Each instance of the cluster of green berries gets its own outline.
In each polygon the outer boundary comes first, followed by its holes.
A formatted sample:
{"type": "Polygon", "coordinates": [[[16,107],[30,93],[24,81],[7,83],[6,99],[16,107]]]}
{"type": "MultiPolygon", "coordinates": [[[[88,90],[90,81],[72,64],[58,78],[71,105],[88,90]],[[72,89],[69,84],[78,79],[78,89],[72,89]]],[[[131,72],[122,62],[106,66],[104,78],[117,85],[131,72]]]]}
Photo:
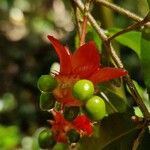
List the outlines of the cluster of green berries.
{"type": "Polygon", "coordinates": [[[40,105],[39,105],[41,110],[48,110],[53,108],[55,104],[55,99],[52,93],[52,91],[56,88],[57,84],[57,82],[52,76],[48,75],[43,75],[39,78],[38,83],[38,87],[41,92],[40,99],[40,105]]]}
{"type": "MultiPolygon", "coordinates": [[[[100,97],[94,94],[95,89],[93,84],[90,80],[82,79],[80,80],[79,80],[73,85],[72,89],[72,93],[74,97],[82,103],[82,107],[76,106],[65,106],[63,109],[63,113],[65,120],[69,121],[73,121],[83,109],[82,113],[86,113],[86,115],[91,119],[89,120],[97,121],[101,120],[106,114],[106,110],[104,100],[100,97]]],[[[38,83],[38,87],[41,92],[39,104],[41,110],[46,111],[52,109],[56,107],[56,102],[55,98],[53,94],[53,90],[57,87],[58,84],[55,78],[50,75],[43,75],[39,78],[38,83]]],[[[48,148],[54,146],[56,142],[55,141],[53,137],[52,131],[49,129],[44,129],[39,135],[39,144],[41,148],[48,148]]],[[[67,133],[67,135],[70,143],[77,143],[80,138],[80,134],[73,129],[67,133]]]]}
{"type": "Polygon", "coordinates": [[[92,82],[88,80],[82,79],[84,80],[80,80],[75,83],[73,87],[73,93],[74,97],[75,97],[81,101],[85,104],[85,110],[90,118],[91,119],[94,121],[97,121],[101,119],[105,116],[106,113],[105,104],[102,98],[98,96],[94,95],[94,86],[92,82]]]}

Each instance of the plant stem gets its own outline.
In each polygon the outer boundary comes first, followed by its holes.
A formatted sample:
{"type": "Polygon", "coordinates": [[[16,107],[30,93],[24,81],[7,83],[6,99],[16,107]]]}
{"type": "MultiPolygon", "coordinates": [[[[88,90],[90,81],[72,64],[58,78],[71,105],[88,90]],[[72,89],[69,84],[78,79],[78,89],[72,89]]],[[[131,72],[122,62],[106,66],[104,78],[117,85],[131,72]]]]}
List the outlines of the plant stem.
{"type": "MultiPolygon", "coordinates": [[[[124,68],[123,64],[121,60],[112,46],[105,33],[103,29],[100,27],[99,26],[96,21],[89,12],[87,15],[87,16],[89,20],[89,21],[93,27],[97,32],[100,37],[103,41],[106,48],[112,57],[112,58],[115,62],[118,67],[120,68],[124,68]]],[[[137,91],[137,90],[134,84],[129,75],[127,75],[124,77],[123,78],[127,84],[130,90],[135,101],[140,108],[143,113],[143,114],[145,118],[145,119],[150,120],[150,115],[141,97],[137,91]]],[[[82,13],[83,13],[84,10],[84,6],[80,0],[74,0],[74,1],[82,13]]]]}
{"type": "Polygon", "coordinates": [[[130,31],[134,29],[139,27],[140,26],[145,24],[145,21],[141,21],[141,22],[136,23],[130,26],[129,26],[126,28],[116,33],[110,37],[109,38],[108,40],[110,41],[114,39],[118,36],[125,33],[130,31]]]}
{"type": "Polygon", "coordinates": [[[81,46],[85,43],[85,39],[87,26],[87,22],[88,20],[86,14],[83,19],[82,29],[80,39],[80,46],[81,46]]]}
{"type": "Polygon", "coordinates": [[[84,7],[84,14],[82,28],[80,39],[80,46],[81,46],[85,43],[85,39],[87,27],[87,24],[88,20],[87,15],[89,11],[90,4],[92,0],[86,0],[84,7]]]}
{"type": "Polygon", "coordinates": [[[148,14],[143,20],[134,24],[130,26],[129,26],[126,28],[120,31],[108,38],[109,42],[110,41],[120,35],[135,29],[140,27],[147,23],[149,20],[147,18],[148,14]]]}
{"type": "Polygon", "coordinates": [[[72,5],[72,7],[74,11],[76,24],[77,26],[77,33],[80,38],[81,36],[81,28],[80,15],[80,11],[76,5],[75,5],[74,1],[70,0],[70,2],[72,5]]]}
{"type": "MultiPolygon", "coordinates": [[[[96,0],[96,1],[109,8],[110,8],[115,11],[123,15],[127,16],[127,17],[132,19],[133,20],[137,22],[140,22],[144,19],[131,12],[130,11],[120,7],[117,5],[111,3],[105,0],[96,0]]],[[[150,27],[150,23],[149,21],[146,25],[150,27]]]]}
{"type": "MultiPolygon", "coordinates": [[[[104,30],[101,28],[99,28],[99,26],[96,21],[90,13],[88,12],[87,16],[94,29],[99,33],[100,33],[101,37],[101,38],[104,42],[107,37],[104,33],[103,35],[104,30]]],[[[82,0],[74,0],[74,1],[79,9],[80,9],[80,10],[83,14],[84,8],[84,6],[82,2],[80,1],[82,0]]]]}
{"type": "Polygon", "coordinates": [[[143,137],[147,126],[147,122],[146,121],[143,123],[143,127],[142,127],[140,132],[138,136],[135,140],[132,147],[132,150],[137,150],[141,141],[143,137]]]}

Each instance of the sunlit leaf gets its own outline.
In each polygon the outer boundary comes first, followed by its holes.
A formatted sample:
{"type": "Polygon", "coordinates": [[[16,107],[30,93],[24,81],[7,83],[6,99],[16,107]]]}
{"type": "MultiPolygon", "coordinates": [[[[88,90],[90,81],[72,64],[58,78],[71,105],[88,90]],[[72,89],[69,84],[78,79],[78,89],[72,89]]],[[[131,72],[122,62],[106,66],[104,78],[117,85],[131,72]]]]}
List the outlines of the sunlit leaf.
{"type": "Polygon", "coordinates": [[[134,109],[135,115],[139,117],[143,117],[143,113],[142,112],[138,106],[135,106],[134,109]]]}
{"type": "MultiPolygon", "coordinates": [[[[115,40],[119,42],[121,44],[130,48],[136,52],[139,57],[140,57],[140,47],[141,33],[136,31],[131,31],[120,35],[115,38],[115,40]]],[[[122,30],[117,28],[116,28],[112,28],[108,30],[109,34],[110,35],[112,36],[114,34],[122,30]]]]}

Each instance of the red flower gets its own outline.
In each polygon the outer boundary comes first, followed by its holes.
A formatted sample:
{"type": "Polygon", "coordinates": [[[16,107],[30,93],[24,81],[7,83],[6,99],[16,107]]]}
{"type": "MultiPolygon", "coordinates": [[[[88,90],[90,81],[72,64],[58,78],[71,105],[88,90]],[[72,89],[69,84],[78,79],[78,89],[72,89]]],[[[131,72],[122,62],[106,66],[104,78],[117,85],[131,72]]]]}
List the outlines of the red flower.
{"type": "MultiPolygon", "coordinates": [[[[81,79],[87,79],[91,81],[95,84],[103,82],[110,80],[114,78],[117,78],[127,74],[127,71],[122,69],[106,67],[103,68],[100,63],[100,55],[95,45],[92,41],[78,48],[73,54],[56,39],[52,36],[48,36],[48,38],[54,47],[58,56],[60,60],[60,72],[56,74],[55,73],[55,78],[58,82],[58,86],[53,90],[53,93],[56,98],[56,100],[60,102],[63,106],[65,105],[80,106],[82,103],[78,100],[72,95],[72,89],[75,82],[81,79]]],[[[68,121],[64,119],[63,110],[64,112],[63,108],[59,111],[52,110],[53,115],[55,120],[51,121],[52,126],[52,130],[56,141],[66,143],[68,139],[67,138],[67,134],[69,130],[74,129],[81,135],[85,135],[89,136],[92,135],[93,131],[93,125],[91,120],[85,115],[79,115],[72,121],[68,121]]]]}
{"type": "Polygon", "coordinates": [[[85,135],[91,135],[93,131],[92,123],[85,115],[81,115],[77,117],[76,118],[76,119],[71,122],[65,120],[62,113],[57,111],[52,110],[53,115],[54,117],[54,121],[50,121],[50,122],[52,125],[52,130],[54,134],[55,139],[57,142],[66,143],[67,141],[67,132],[72,129],[76,129],[80,134],[85,135]]]}
{"type": "Polygon", "coordinates": [[[52,125],[52,130],[54,134],[55,139],[57,142],[66,143],[67,141],[67,139],[66,134],[68,130],[72,128],[72,124],[64,119],[63,114],[61,112],[53,111],[52,112],[54,117],[54,121],[50,122],[52,125]]]}
{"type": "Polygon", "coordinates": [[[91,135],[93,133],[93,129],[92,124],[89,118],[84,115],[81,115],[76,118],[75,119],[73,122],[74,125],[76,129],[86,135],[91,135]]]}
{"type": "Polygon", "coordinates": [[[54,94],[57,100],[63,104],[66,105],[81,105],[81,102],[75,99],[72,95],[72,87],[75,82],[80,79],[87,79],[91,81],[95,84],[110,80],[116,78],[123,76],[127,74],[127,71],[122,69],[116,68],[105,67],[103,68],[100,63],[100,55],[96,47],[94,42],[89,42],[78,48],[73,54],[56,39],[52,36],[48,36],[48,38],[54,47],[58,56],[60,60],[60,72],[55,76],[58,81],[58,87],[54,90],[54,94]]]}
{"type": "Polygon", "coordinates": [[[79,77],[81,79],[86,79],[91,80],[94,84],[106,81],[123,76],[127,74],[127,71],[122,69],[117,68],[113,68],[107,67],[103,68],[100,63],[100,55],[93,41],[87,43],[77,49],[73,54],[56,39],[54,37],[50,36],[48,36],[48,38],[54,47],[60,60],[60,74],[66,76],[72,75],[75,76],[79,77]]]}

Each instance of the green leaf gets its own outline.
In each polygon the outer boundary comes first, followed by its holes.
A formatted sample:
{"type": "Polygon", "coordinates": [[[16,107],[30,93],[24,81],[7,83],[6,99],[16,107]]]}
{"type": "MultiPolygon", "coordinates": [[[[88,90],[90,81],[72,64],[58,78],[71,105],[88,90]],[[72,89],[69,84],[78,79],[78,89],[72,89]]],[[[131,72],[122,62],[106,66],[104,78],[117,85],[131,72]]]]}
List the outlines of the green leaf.
{"type": "Polygon", "coordinates": [[[150,0],[147,0],[147,2],[150,10],[150,0]]]}
{"type": "MultiPolygon", "coordinates": [[[[141,33],[136,31],[132,31],[125,33],[116,37],[115,40],[121,44],[130,48],[136,52],[139,57],[140,57],[140,47],[141,33]]],[[[117,28],[116,28],[112,28],[108,30],[109,33],[108,34],[112,36],[114,34],[122,30],[117,28]]]]}
{"type": "Polygon", "coordinates": [[[97,150],[123,150],[132,149],[132,145],[134,140],[137,136],[138,131],[139,133],[138,126],[133,123],[129,115],[125,113],[114,113],[116,114],[112,114],[107,117],[104,118],[99,125],[96,130],[98,131],[92,136],[87,138],[83,138],[81,141],[80,146],[80,150],[92,150],[90,149],[97,150]]]}
{"type": "Polygon", "coordinates": [[[144,76],[144,80],[147,88],[147,90],[150,95],[150,65],[149,67],[150,63],[150,28],[145,28],[142,32],[141,47],[141,59],[144,76]]]}
{"type": "Polygon", "coordinates": [[[139,117],[143,117],[143,113],[142,112],[138,106],[135,106],[134,109],[135,115],[139,117]]]}
{"type": "Polygon", "coordinates": [[[127,103],[125,103],[125,100],[123,98],[116,94],[110,91],[105,91],[107,92],[107,96],[109,99],[109,100],[113,105],[113,107],[114,105],[116,109],[120,112],[125,112],[128,106],[127,107],[127,103]]]}
{"type": "Polygon", "coordinates": [[[150,144],[149,140],[150,138],[150,134],[148,129],[146,129],[146,130],[143,137],[142,141],[141,141],[139,146],[138,149],[139,150],[148,150],[150,148],[150,144]]]}
{"type": "Polygon", "coordinates": [[[115,110],[115,111],[120,112],[125,112],[129,106],[126,99],[118,95],[118,94],[111,90],[103,86],[103,88],[101,85],[101,93],[102,91],[105,95],[106,98],[107,96],[108,101],[107,99],[106,107],[108,114],[114,113],[114,108],[115,110]]]}
{"type": "Polygon", "coordinates": [[[102,47],[102,43],[101,39],[100,39],[98,34],[97,33],[93,28],[89,26],[88,29],[88,31],[86,37],[86,41],[91,41],[91,40],[95,42],[98,49],[101,51],[102,47]]]}

